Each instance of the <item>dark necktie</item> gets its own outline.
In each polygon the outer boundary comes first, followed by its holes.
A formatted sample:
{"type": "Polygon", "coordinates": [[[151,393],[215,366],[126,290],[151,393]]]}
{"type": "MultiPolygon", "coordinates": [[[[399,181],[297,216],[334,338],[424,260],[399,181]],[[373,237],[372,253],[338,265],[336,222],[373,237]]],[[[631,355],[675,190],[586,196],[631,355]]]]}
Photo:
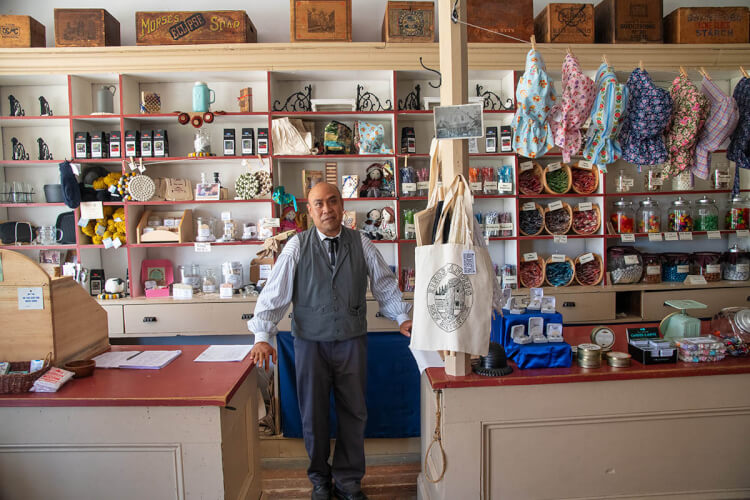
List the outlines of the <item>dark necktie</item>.
{"type": "Polygon", "coordinates": [[[328,244],[329,255],[330,259],[330,265],[334,268],[336,261],[336,255],[338,240],[338,238],[325,238],[325,240],[328,244]]]}

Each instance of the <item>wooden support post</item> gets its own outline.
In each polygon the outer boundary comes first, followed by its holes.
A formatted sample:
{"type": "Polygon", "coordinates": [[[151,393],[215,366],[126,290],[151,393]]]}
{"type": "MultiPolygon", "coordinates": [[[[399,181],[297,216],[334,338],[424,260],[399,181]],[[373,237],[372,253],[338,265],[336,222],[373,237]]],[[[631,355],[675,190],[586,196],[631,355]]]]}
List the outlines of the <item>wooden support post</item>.
{"type": "MultiPolygon", "coordinates": [[[[441,106],[467,104],[468,70],[467,39],[466,24],[454,23],[451,18],[455,0],[438,0],[440,70],[442,75],[442,84],[440,90],[441,106]]],[[[462,174],[468,178],[468,140],[442,140],[440,150],[442,169],[441,173],[443,185],[447,187],[457,175],[462,174]]],[[[446,375],[463,376],[471,373],[470,358],[468,353],[450,351],[446,353],[445,362],[446,375]]],[[[458,19],[467,19],[467,1],[461,0],[457,4],[458,19]]]]}

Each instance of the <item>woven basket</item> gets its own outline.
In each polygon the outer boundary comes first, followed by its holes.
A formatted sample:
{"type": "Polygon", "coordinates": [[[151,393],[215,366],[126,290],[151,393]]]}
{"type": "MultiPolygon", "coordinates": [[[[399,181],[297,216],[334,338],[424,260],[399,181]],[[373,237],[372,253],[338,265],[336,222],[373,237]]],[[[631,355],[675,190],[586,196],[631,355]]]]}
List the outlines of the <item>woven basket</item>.
{"type": "MultiPolygon", "coordinates": [[[[37,379],[47,372],[50,367],[51,357],[51,352],[46,355],[43,368],[32,373],[24,374],[14,374],[0,375],[0,394],[17,393],[24,393],[29,391],[37,379]]],[[[10,371],[28,371],[30,368],[30,361],[23,361],[19,362],[10,362],[10,371]]]]}
{"type": "MultiPolygon", "coordinates": [[[[595,228],[592,232],[584,232],[576,230],[575,226],[571,221],[571,228],[575,234],[582,235],[589,235],[597,233],[601,225],[601,211],[598,204],[592,204],[592,209],[595,213],[597,220],[597,224],[595,228]]],[[[576,207],[573,211],[573,216],[578,210],[576,207]]]]}
{"type": "MultiPolygon", "coordinates": [[[[537,162],[533,162],[532,175],[538,179],[540,186],[538,191],[533,191],[523,188],[517,180],[519,192],[524,195],[534,195],[541,194],[543,190],[544,186],[543,175],[543,169],[541,165],[537,162]]],[[[526,172],[520,172],[520,168],[518,176],[526,172]]]]}
{"type": "Polygon", "coordinates": [[[521,228],[520,224],[518,225],[519,233],[523,236],[537,236],[543,231],[545,226],[544,221],[544,211],[543,207],[539,204],[535,203],[536,210],[539,212],[542,218],[542,223],[536,233],[530,234],[525,233],[521,228]]]}
{"type": "Polygon", "coordinates": [[[544,229],[548,234],[553,235],[562,235],[566,234],[570,231],[572,224],[572,210],[570,205],[566,202],[562,202],[562,209],[568,213],[569,220],[567,226],[564,231],[560,232],[552,232],[547,226],[547,219],[546,215],[550,212],[549,205],[544,208],[544,229]]]}
{"type": "Polygon", "coordinates": [[[544,192],[548,194],[559,195],[567,193],[571,190],[572,180],[572,174],[570,166],[562,162],[560,170],[566,171],[568,180],[567,185],[562,192],[558,192],[551,189],[547,182],[547,176],[550,172],[549,165],[544,168],[544,172],[542,178],[543,188],[544,192]]]}
{"type": "Polygon", "coordinates": [[[539,256],[535,261],[522,261],[519,266],[518,276],[519,282],[523,287],[529,288],[533,288],[540,287],[544,284],[545,278],[545,260],[539,256]],[[523,273],[521,271],[524,265],[529,264],[534,262],[538,263],[541,269],[541,274],[539,280],[535,282],[531,283],[526,282],[523,277],[523,273]]]}
{"type": "Polygon", "coordinates": [[[571,186],[574,192],[578,194],[590,194],[594,193],[598,189],[599,181],[599,170],[596,165],[592,165],[592,169],[584,169],[577,166],[579,164],[572,165],[573,169],[577,169],[584,170],[593,174],[594,178],[594,183],[593,188],[589,191],[583,191],[577,188],[572,182],[572,169],[571,171],[571,186]]]}
{"type": "Polygon", "coordinates": [[[599,276],[597,280],[593,283],[582,283],[579,278],[579,275],[576,271],[575,266],[579,263],[581,256],[576,257],[574,264],[574,276],[577,283],[584,286],[594,286],[599,284],[603,278],[604,273],[603,262],[602,257],[595,253],[592,253],[596,262],[598,263],[599,269],[599,276]]]}
{"type": "Polygon", "coordinates": [[[567,263],[571,268],[573,272],[569,281],[561,285],[555,285],[551,283],[548,279],[547,274],[549,264],[552,264],[552,257],[550,257],[546,260],[544,277],[545,275],[545,283],[550,286],[555,287],[562,287],[569,286],[575,279],[575,266],[574,262],[571,258],[566,256],[564,263],[567,263]]]}

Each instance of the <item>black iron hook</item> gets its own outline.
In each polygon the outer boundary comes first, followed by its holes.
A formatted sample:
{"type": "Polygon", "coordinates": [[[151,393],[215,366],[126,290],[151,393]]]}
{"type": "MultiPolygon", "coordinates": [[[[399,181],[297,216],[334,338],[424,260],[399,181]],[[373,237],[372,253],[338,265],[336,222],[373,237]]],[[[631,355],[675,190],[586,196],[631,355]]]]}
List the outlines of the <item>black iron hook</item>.
{"type": "Polygon", "coordinates": [[[455,0],[454,3],[451,15],[451,19],[454,24],[458,22],[458,18],[457,5],[459,0],[455,0]]]}
{"type": "Polygon", "coordinates": [[[440,88],[442,84],[442,76],[441,72],[427,67],[427,66],[424,65],[421,55],[419,61],[421,66],[426,70],[433,72],[437,74],[439,78],[439,82],[438,85],[434,85],[431,81],[427,83],[433,88],[440,88]]]}

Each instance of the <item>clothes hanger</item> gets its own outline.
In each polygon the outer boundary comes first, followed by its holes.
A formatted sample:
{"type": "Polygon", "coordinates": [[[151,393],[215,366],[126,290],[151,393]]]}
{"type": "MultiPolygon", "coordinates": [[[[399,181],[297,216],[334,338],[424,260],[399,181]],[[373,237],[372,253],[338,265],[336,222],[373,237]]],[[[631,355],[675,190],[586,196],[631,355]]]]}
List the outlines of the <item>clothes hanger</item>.
{"type": "Polygon", "coordinates": [[[607,58],[605,54],[602,54],[602,60],[605,65],[606,63],[607,68],[610,68],[610,65],[607,58]]]}
{"type": "Polygon", "coordinates": [[[744,68],[745,67],[740,66],[740,70],[742,74],[745,78],[750,78],[750,76],[744,68]]]}
{"type": "Polygon", "coordinates": [[[710,81],[711,81],[711,77],[709,75],[706,71],[704,67],[700,67],[699,69],[699,73],[706,79],[710,81]]]}
{"type": "Polygon", "coordinates": [[[680,69],[680,75],[686,78],[688,78],[688,76],[687,72],[683,66],[680,66],[679,71],[680,69]]]}
{"type": "Polygon", "coordinates": [[[644,69],[643,61],[639,60],[639,68],[642,72],[644,69]]]}
{"type": "Polygon", "coordinates": [[[535,35],[531,35],[530,40],[532,46],[532,50],[536,51],[536,40],[535,35]]]}

